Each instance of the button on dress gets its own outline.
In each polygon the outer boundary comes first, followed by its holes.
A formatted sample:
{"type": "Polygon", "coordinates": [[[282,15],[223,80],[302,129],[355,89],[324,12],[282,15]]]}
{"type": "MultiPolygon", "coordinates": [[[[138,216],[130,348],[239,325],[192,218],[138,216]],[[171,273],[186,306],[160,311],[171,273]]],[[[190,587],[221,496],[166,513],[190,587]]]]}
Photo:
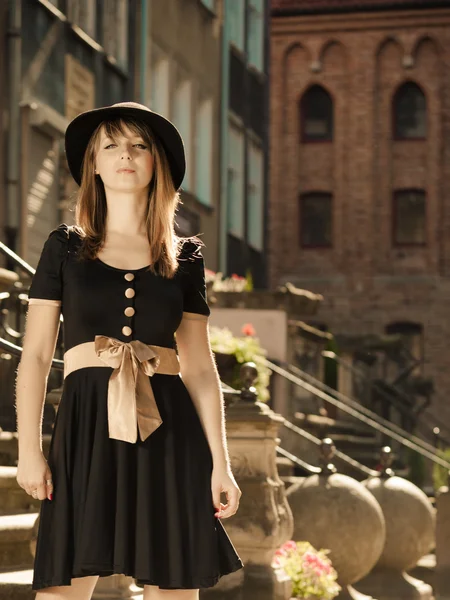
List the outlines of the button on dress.
{"type": "MultiPolygon", "coordinates": [[[[42,500],[33,575],[32,589],[70,585],[72,578],[94,575],[107,576],[117,573],[133,576],[138,584],[156,585],[163,589],[200,589],[214,586],[221,577],[242,568],[243,564],[220,519],[216,518],[211,489],[212,455],[197,411],[180,375],[154,373],[149,379],[162,422],[144,441],[138,433],[136,443],[111,438],[108,429],[108,385],[114,368],[107,366],[88,366],[71,371],[65,376],[62,395],[55,421],[48,456],[54,487],[53,500],[42,500]]],[[[137,341],[176,350],[175,333],[183,318],[207,319],[210,313],[206,295],[203,259],[200,246],[193,240],[185,240],[178,258],[179,267],[173,279],[154,274],[146,268],[125,270],[108,265],[99,259],[81,261],[77,253],[81,240],[75,228],[63,224],[51,232],[44,246],[29,292],[29,303],[60,305],[63,316],[64,353],[101,335],[113,338],[120,344],[137,341]]]]}

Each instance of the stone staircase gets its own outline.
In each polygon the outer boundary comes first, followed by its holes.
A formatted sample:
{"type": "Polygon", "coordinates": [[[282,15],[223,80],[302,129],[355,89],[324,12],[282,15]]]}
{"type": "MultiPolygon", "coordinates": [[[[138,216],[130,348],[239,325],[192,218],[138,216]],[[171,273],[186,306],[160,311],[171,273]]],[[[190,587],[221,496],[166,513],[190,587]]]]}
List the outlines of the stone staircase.
{"type": "MultiPolygon", "coordinates": [[[[297,412],[292,420],[293,424],[320,439],[330,437],[334,442],[337,449],[367,467],[375,470],[380,461],[380,451],[382,444],[373,429],[364,424],[354,420],[335,419],[325,416],[314,414],[306,414],[297,412]]],[[[280,446],[305,460],[314,466],[319,464],[319,449],[311,443],[285,428],[280,433],[281,441],[280,446]]],[[[340,459],[336,457],[333,461],[340,472],[359,480],[366,479],[366,475],[340,459]]],[[[393,467],[397,474],[402,476],[406,474],[405,465],[399,460],[395,458],[393,467]]],[[[285,461],[280,460],[279,464],[284,473],[290,472],[285,461]]],[[[292,469],[295,474],[303,475],[307,473],[297,471],[296,467],[292,463],[292,469]]]]}
{"type": "MultiPolygon", "coordinates": [[[[17,483],[17,433],[0,432],[0,465],[0,495],[0,600],[31,600],[35,598],[36,592],[31,590],[33,559],[32,550],[36,534],[35,527],[41,502],[28,495],[17,483]]],[[[44,453],[47,457],[50,440],[50,435],[43,435],[43,443],[44,453]]]]}

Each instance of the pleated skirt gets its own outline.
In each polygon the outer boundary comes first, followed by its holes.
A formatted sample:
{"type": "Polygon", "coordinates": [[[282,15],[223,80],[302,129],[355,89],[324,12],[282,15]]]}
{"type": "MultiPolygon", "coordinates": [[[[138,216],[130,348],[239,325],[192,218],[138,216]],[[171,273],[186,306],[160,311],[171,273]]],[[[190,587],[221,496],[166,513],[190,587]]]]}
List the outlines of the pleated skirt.
{"type": "Polygon", "coordinates": [[[135,445],[108,437],[107,400],[108,381],[113,369],[102,367],[87,367],[70,373],[64,381],[63,392],[53,429],[48,458],[54,485],[53,500],[42,500],[33,574],[32,590],[38,590],[48,587],[70,585],[71,579],[93,575],[106,576],[119,573],[133,577],[138,585],[156,585],[163,589],[200,589],[214,586],[221,577],[242,568],[243,564],[220,519],[216,518],[211,489],[212,455],[196,409],[180,375],[156,374],[150,379],[163,424],[143,442],[139,437],[135,445]]]}

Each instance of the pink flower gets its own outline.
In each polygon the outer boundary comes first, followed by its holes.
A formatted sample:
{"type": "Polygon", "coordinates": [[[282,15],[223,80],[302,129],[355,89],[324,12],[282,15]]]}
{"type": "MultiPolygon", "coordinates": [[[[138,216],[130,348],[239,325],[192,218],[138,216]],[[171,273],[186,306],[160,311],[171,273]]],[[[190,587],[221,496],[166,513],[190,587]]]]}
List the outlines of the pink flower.
{"type": "Polygon", "coordinates": [[[295,541],[291,540],[290,540],[286,542],[285,543],[282,547],[286,549],[287,550],[297,550],[297,545],[295,541]]]}
{"type": "Polygon", "coordinates": [[[241,330],[244,335],[249,336],[254,336],[256,332],[252,324],[250,323],[246,323],[248,324],[244,324],[241,330]]]}
{"type": "Polygon", "coordinates": [[[276,568],[279,567],[281,567],[283,565],[283,561],[280,560],[279,557],[275,557],[272,562],[272,566],[276,568]]]}
{"type": "Polygon", "coordinates": [[[303,559],[308,566],[313,569],[315,573],[319,576],[324,573],[329,574],[330,572],[330,567],[328,563],[320,559],[320,557],[310,552],[305,552],[303,559]]]}

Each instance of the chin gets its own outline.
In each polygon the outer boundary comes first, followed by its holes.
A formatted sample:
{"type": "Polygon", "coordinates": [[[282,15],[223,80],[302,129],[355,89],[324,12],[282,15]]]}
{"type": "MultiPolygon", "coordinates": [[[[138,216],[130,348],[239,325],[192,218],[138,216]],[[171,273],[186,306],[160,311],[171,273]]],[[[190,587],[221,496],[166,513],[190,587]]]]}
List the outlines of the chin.
{"type": "Polygon", "coordinates": [[[123,182],[119,182],[115,181],[110,183],[105,183],[105,189],[108,189],[112,191],[116,191],[139,192],[145,189],[149,185],[135,181],[123,182]]]}

